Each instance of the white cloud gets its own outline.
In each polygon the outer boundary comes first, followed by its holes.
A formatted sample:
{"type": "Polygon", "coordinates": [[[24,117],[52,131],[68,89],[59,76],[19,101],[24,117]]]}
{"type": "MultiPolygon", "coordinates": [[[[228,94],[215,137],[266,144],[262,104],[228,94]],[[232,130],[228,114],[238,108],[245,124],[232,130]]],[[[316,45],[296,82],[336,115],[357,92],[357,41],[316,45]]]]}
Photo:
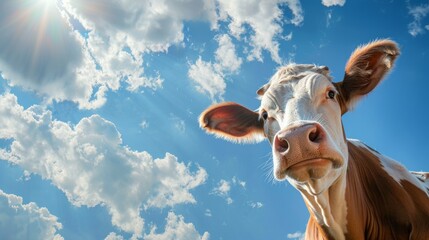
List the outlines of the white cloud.
{"type": "Polygon", "coordinates": [[[216,187],[214,187],[210,194],[211,194],[224,198],[227,204],[231,204],[235,201],[231,198],[231,191],[233,186],[238,186],[242,188],[242,189],[246,189],[246,182],[241,180],[235,176],[230,181],[223,179],[220,180],[216,187]]]}
{"type": "Polygon", "coordinates": [[[429,31],[429,25],[422,27],[422,20],[428,15],[429,11],[429,4],[422,4],[422,5],[411,7],[409,7],[409,11],[408,13],[413,17],[413,21],[409,24],[408,25],[408,32],[414,37],[425,32],[425,27],[427,31],[428,29],[429,31]]]}
{"type": "Polygon", "coordinates": [[[214,190],[214,194],[215,193],[219,195],[228,195],[231,189],[230,183],[227,181],[223,179],[219,181],[218,188],[217,186],[214,190]]]}
{"type": "Polygon", "coordinates": [[[166,220],[167,222],[164,233],[158,234],[156,232],[157,229],[155,225],[151,230],[149,234],[144,236],[144,240],[166,240],[177,239],[198,240],[208,240],[210,235],[207,231],[202,235],[199,234],[192,223],[187,223],[184,221],[184,217],[180,215],[178,216],[172,212],[169,212],[166,220]]]}
{"type": "Polygon", "coordinates": [[[282,25],[283,13],[279,6],[281,4],[285,2],[295,17],[289,22],[295,25],[300,25],[303,20],[303,12],[299,0],[269,0],[267,1],[251,0],[252,1],[244,0],[231,1],[227,0],[218,0],[219,4],[220,19],[226,21],[230,20],[229,27],[230,33],[238,39],[246,32],[245,26],[249,26],[254,32],[250,37],[250,44],[252,48],[247,60],[257,60],[262,61],[262,50],[266,50],[270,52],[272,59],[279,64],[281,63],[281,59],[279,55],[279,44],[276,39],[282,32],[282,25]]]}
{"type": "Polygon", "coordinates": [[[263,203],[259,202],[249,202],[249,206],[253,208],[262,208],[263,207],[263,203]]]}
{"type": "Polygon", "coordinates": [[[212,194],[219,196],[225,199],[228,205],[233,203],[233,199],[230,197],[230,193],[232,188],[232,186],[239,186],[245,190],[246,182],[240,180],[236,177],[234,176],[231,181],[226,181],[228,180],[221,179],[218,184],[217,187],[214,188],[211,193],[212,194]]]}
{"type": "Polygon", "coordinates": [[[7,194],[0,190],[0,230],[2,239],[11,239],[9,240],[18,239],[28,239],[29,235],[33,239],[38,239],[42,240],[47,239],[52,239],[59,240],[64,238],[56,232],[62,228],[62,224],[58,222],[57,217],[53,215],[45,208],[40,208],[33,202],[24,205],[22,197],[11,194],[7,194]]]}
{"type": "Polygon", "coordinates": [[[149,122],[145,120],[142,120],[141,124],[140,122],[140,127],[143,129],[145,129],[149,127],[149,122]]]}
{"type": "Polygon", "coordinates": [[[229,75],[238,73],[240,67],[242,63],[242,59],[237,56],[235,47],[231,39],[227,34],[217,36],[216,40],[218,41],[218,47],[215,53],[216,62],[214,63],[203,61],[200,56],[194,65],[193,63],[189,69],[188,74],[189,78],[193,80],[198,91],[204,94],[208,94],[213,102],[222,101],[224,93],[225,93],[226,85],[224,77],[229,75]]]}
{"type": "Polygon", "coordinates": [[[279,2],[282,3],[286,3],[289,9],[291,10],[294,17],[290,20],[288,21],[291,23],[297,26],[301,25],[304,19],[303,15],[303,11],[299,0],[283,0],[279,2]]]}
{"type": "Polygon", "coordinates": [[[238,71],[242,63],[242,59],[237,56],[235,47],[231,39],[227,34],[223,34],[218,36],[217,39],[219,46],[215,53],[215,58],[217,63],[221,69],[222,72],[229,72],[234,73],[238,71]]]}
{"type": "Polygon", "coordinates": [[[149,153],[134,151],[122,145],[122,139],[114,124],[96,115],[83,119],[75,125],[52,119],[52,113],[36,105],[25,109],[17,103],[16,96],[8,93],[0,96],[0,139],[12,139],[9,149],[0,149],[0,159],[4,159],[44,178],[50,180],[53,184],[64,192],[71,203],[77,206],[85,205],[90,207],[100,205],[106,206],[112,218],[112,224],[139,237],[142,233],[144,223],[139,211],[153,207],[162,208],[182,203],[192,203],[196,202],[190,190],[204,183],[207,177],[206,171],[200,167],[195,172],[191,172],[190,166],[180,162],[174,155],[168,153],[162,158],[154,159],[149,153]]]}
{"type": "Polygon", "coordinates": [[[212,213],[210,209],[206,209],[204,215],[208,217],[212,217],[212,213]]]}
{"type": "Polygon", "coordinates": [[[340,6],[344,6],[344,5],[346,1],[347,0],[322,0],[322,4],[326,6],[327,7],[335,6],[336,5],[340,6]]]}
{"type": "Polygon", "coordinates": [[[222,73],[215,69],[214,65],[210,62],[205,62],[199,57],[195,64],[192,64],[189,69],[188,74],[189,78],[195,82],[197,91],[204,94],[208,94],[210,98],[213,102],[222,101],[223,99],[223,94],[225,93],[226,85],[225,81],[224,81],[222,73]]]}
{"type": "Polygon", "coordinates": [[[328,28],[330,26],[332,17],[332,10],[328,11],[326,19],[326,27],[328,28]]]}
{"type": "Polygon", "coordinates": [[[183,28],[183,22],[187,20],[209,20],[214,28],[217,24],[217,18],[215,4],[214,0],[188,0],[180,1],[170,0],[148,1],[138,1],[126,0],[122,1],[106,0],[95,0],[90,2],[83,0],[65,0],[67,8],[83,23],[86,28],[96,31],[103,35],[114,37],[118,35],[126,34],[126,40],[132,50],[143,51],[141,50],[164,51],[173,44],[181,43],[184,37],[183,28]]]}
{"type": "Polygon", "coordinates": [[[142,51],[144,51],[144,46],[129,47],[129,43],[128,34],[121,32],[117,32],[112,36],[106,33],[99,33],[95,30],[88,34],[88,38],[85,40],[87,45],[88,51],[100,67],[100,69],[97,76],[103,84],[113,90],[118,90],[121,84],[121,81],[125,81],[128,85],[127,90],[132,91],[136,91],[142,87],[149,88],[155,90],[161,88],[164,80],[158,75],[154,77],[146,77],[144,73],[142,51]]]}
{"type": "Polygon", "coordinates": [[[230,197],[226,197],[226,201],[228,205],[232,204],[233,202],[232,198],[230,197]]]}
{"type": "Polygon", "coordinates": [[[297,232],[293,233],[289,233],[287,234],[287,238],[291,239],[300,240],[304,240],[305,236],[305,234],[301,232],[297,232]]]}
{"type": "Polygon", "coordinates": [[[342,19],[342,17],[340,16],[334,15],[334,13],[333,9],[329,9],[327,12],[326,17],[326,25],[325,23],[326,28],[328,28],[333,25],[340,22],[342,19]]]}
{"type": "Polygon", "coordinates": [[[289,34],[284,36],[285,37],[281,37],[286,41],[288,41],[292,40],[293,34],[291,31],[289,34]]]}
{"type": "Polygon", "coordinates": [[[245,189],[246,187],[246,182],[239,179],[235,176],[232,178],[232,182],[234,185],[238,185],[245,189]]]}
{"type": "Polygon", "coordinates": [[[156,89],[161,88],[164,81],[160,75],[153,77],[146,77],[143,68],[143,54],[149,52],[166,52],[170,46],[183,43],[184,37],[183,29],[184,21],[193,20],[209,21],[214,30],[217,26],[216,6],[214,0],[192,0],[178,1],[171,0],[149,1],[130,1],[97,0],[89,2],[82,0],[65,0],[64,5],[68,12],[82,23],[84,27],[90,31],[86,40],[89,52],[100,67],[101,80],[107,84],[112,90],[118,90],[121,81],[125,81],[129,85],[127,89],[131,91],[136,91],[142,87],[156,89]]]}
{"type": "Polygon", "coordinates": [[[230,197],[230,193],[231,187],[230,182],[223,179],[217,184],[219,185],[212,190],[212,194],[214,194],[223,198],[226,200],[227,204],[232,204],[233,202],[232,198],[230,197]]]}
{"type": "Polygon", "coordinates": [[[111,232],[108,236],[106,236],[105,240],[123,240],[125,239],[121,236],[116,234],[116,233],[111,232]]]}

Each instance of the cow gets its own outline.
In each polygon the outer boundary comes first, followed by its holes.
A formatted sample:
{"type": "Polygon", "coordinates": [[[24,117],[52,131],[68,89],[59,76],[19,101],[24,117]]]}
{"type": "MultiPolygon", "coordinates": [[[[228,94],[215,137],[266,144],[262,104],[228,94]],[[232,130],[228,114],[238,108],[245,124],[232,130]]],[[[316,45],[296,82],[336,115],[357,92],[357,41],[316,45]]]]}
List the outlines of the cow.
{"type": "Polygon", "coordinates": [[[264,86],[257,91],[262,104],[256,112],[236,103],[226,102],[208,107],[201,115],[199,119],[200,126],[208,132],[234,142],[257,142],[267,138],[272,146],[273,162],[273,175],[277,181],[286,180],[301,193],[310,214],[305,234],[305,239],[429,239],[429,172],[410,172],[401,164],[380,154],[360,141],[346,138],[341,118],[346,112],[350,111],[359,100],[373,90],[390,71],[399,53],[399,48],[393,40],[383,39],[358,47],[351,55],[346,65],[344,79],[340,82],[333,82],[328,67],[305,64],[289,64],[280,68],[264,86]]]}

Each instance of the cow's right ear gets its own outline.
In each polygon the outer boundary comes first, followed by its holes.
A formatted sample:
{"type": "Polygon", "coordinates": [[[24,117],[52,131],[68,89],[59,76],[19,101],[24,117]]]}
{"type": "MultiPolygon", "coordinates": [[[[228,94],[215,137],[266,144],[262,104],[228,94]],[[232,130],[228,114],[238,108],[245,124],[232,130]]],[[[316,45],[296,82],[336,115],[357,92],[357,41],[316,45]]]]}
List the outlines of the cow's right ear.
{"type": "Polygon", "coordinates": [[[261,141],[265,138],[263,129],[264,127],[264,121],[260,119],[259,114],[235,103],[227,102],[228,103],[215,104],[206,109],[201,115],[199,119],[200,126],[208,132],[231,141],[238,142],[257,142],[261,141]]]}

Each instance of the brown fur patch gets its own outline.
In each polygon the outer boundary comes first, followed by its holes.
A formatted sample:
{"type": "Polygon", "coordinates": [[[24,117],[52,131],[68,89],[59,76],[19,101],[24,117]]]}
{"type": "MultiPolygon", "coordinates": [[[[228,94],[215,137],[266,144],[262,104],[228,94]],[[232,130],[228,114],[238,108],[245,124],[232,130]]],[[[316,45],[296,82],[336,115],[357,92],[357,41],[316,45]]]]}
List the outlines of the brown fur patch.
{"type": "MultiPolygon", "coordinates": [[[[379,158],[367,148],[359,147],[348,141],[349,155],[349,162],[347,172],[346,200],[347,204],[347,232],[345,236],[346,239],[360,239],[370,240],[389,239],[406,240],[411,239],[416,240],[425,239],[429,239],[429,199],[425,192],[410,182],[403,180],[399,183],[392,178],[383,168],[379,158]]],[[[317,223],[311,212],[306,231],[306,239],[315,239],[322,240],[333,239],[328,234],[329,231],[317,223]]]]}
{"type": "Polygon", "coordinates": [[[347,239],[429,239],[429,199],[423,191],[407,181],[396,182],[383,168],[380,161],[377,156],[366,148],[362,148],[349,143],[349,163],[347,175],[347,180],[346,197],[348,209],[348,230],[347,239]],[[424,238],[415,238],[415,236],[422,237],[424,238]]]}

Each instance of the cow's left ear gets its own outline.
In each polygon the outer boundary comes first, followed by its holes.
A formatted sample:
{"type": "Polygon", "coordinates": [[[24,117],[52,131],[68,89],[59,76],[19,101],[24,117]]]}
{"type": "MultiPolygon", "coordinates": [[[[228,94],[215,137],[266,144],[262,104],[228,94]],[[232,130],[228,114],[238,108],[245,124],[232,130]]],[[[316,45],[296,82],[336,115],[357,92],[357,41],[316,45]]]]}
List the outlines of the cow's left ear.
{"type": "Polygon", "coordinates": [[[264,124],[262,119],[260,119],[259,114],[244,107],[236,103],[227,102],[227,103],[216,104],[206,109],[201,115],[199,119],[200,126],[208,132],[231,141],[238,142],[258,142],[264,139],[264,135],[263,126],[264,124]]]}
{"type": "Polygon", "coordinates": [[[362,97],[366,95],[376,87],[392,68],[395,60],[399,53],[399,49],[396,43],[390,40],[385,39],[372,42],[366,45],[357,48],[351,55],[346,65],[344,78],[342,82],[336,83],[337,88],[340,93],[340,101],[343,114],[353,108],[354,104],[362,97]]]}

